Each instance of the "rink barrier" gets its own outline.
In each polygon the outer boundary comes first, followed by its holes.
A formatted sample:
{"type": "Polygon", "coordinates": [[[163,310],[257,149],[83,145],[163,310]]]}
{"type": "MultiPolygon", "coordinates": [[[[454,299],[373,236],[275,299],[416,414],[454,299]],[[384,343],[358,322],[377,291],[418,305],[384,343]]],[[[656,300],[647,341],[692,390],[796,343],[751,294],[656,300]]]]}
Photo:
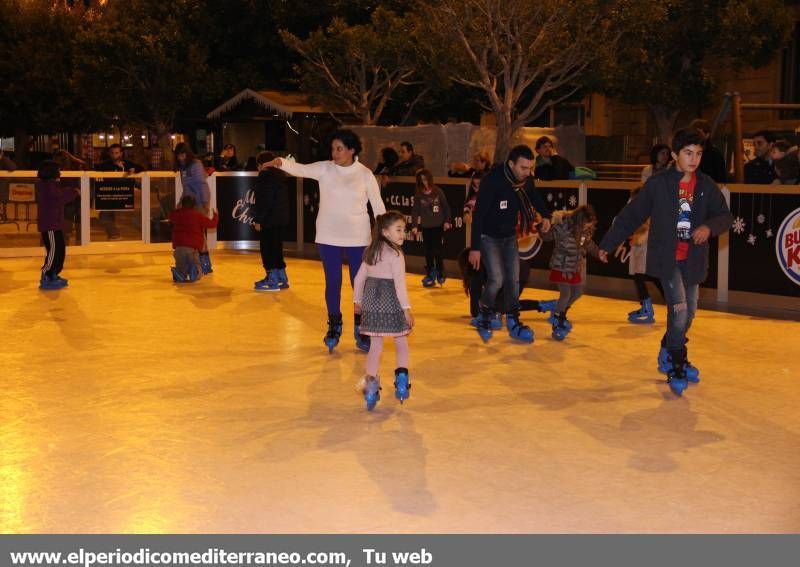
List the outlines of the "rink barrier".
{"type": "MultiPolygon", "coordinates": [[[[726,184],[721,187],[737,223],[731,231],[718,237],[712,247],[712,268],[703,291],[721,305],[731,301],[731,294],[738,295],[735,303],[799,309],[800,284],[794,283],[779,263],[774,244],[780,225],[800,207],[800,186],[726,184]],[[756,237],[754,243],[749,242],[751,234],[756,237]]],[[[62,172],[62,178],[79,182],[81,195],[80,208],[80,243],[70,247],[70,254],[135,252],[171,249],[168,242],[154,242],[151,236],[153,195],[151,188],[153,179],[175,179],[175,204],[180,200],[181,189],[180,176],[174,172],[147,172],[130,176],[115,172],[78,172],[62,172]],[[140,191],[141,237],[138,241],[110,242],[93,242],[91,232],[91,180],[98,178],[134,178],[140,191]]],[[[221,210],[220,228],[209,232],[209,244],[212,249],[258,249],[258,235],[247,222],[247,210],[252,206],[250,192],[258,172],[226,172],[212,174],[208,179],[212,206],[221,210]],[[239,218],[229,215],[234,208],[239,218]]],[[[597,238],[602,236],[616,213],[625,203],[631,190],[639,186],[636,182],[590,180],[537,182],[537,188],[546,195],[552,208],[561,209],[591,203],[598,211],[599,222],[597,238]]],[[[288,250],[313,256],[314,228],[318,190],[315,180],[287,177],[294,214],[291,224],[284,236],[288,250]]],[[[443,189],[451,207],[454,227],[446,237],[445,256],[452,260],[469,241],[469,224],[462,214],[469,179],[438,177],[433,180],[443,189]]],[[[410,216],[415,181],[413,177],[396,177],[383,184],[382,195],[387,209],[398,209],[410,216]]],[[[13,220],[4,218],[16,203],[10,199],[9,183],[14,180],[35,181],[36,171],[0,172],[0,228],[6,233],[13,220]]],[[[590,261],[588,265],[589,283],[594,279],[627,279],[627,266],[618,262],[603,266],[590,261]]],[[[37,256],[41,254],[40,246],[9,247],[0,234],[0,257],[37,256]]],[[[534,271],[546,271],[550,250],[545,243],[531,261],[534,271]]],[[[414,258],[424,255],[419,236],[416,241],[409,240],[406,245],[411,267],[416,265],[414,258]]]]}

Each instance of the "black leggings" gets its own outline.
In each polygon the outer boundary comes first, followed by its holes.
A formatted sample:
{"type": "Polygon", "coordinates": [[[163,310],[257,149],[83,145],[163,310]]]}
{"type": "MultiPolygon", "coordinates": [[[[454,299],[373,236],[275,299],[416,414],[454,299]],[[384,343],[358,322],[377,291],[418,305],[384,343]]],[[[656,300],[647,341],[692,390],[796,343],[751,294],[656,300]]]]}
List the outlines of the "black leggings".
{"type": "Polygon", "coordinates": [[[633,277],[638,297],[640,302],[650,299],[650,295],[646,284],[648,280],[654,283],[663,298],[664,296],[663,288],[661,282],[656,278],[652,278],[644,274],[636,273],[633,277]]]}
{"type": "MultiPolygon", "coordinates": [[[[483,287],[486,282],[486,271],[482,264],[479,272],[472,277],[470,281],[469,293],[470,301],[470,312],[473,317],[477,317],[480,312],[479,301],[483,291],[483,287]]],[[[520,260],[519,265],[519,284],[520,296],[528,281],[530,270],[530,265],[528,261],[520,260]]],[[[520,311],[540,311],[539,300],[524,300],[520,299],[520,311]]],[[[495,312],[502,312],[504,304],[503,292],[501,289],[495,302],[495,312]]]]}
{"type": "Polygon", "coordinates": [[[283,254],[283,244],[282,235],[283,227],[263,226],[260,232],[260,250],[262,259],[262,263],[265,270],[282,269],[286,267],[283,254]]]}
{"type": "Polygon", "coordinates": [[[434,227],[432,228],[422,228],[422,232],[426,263],[426,270],[437,269],[444,274],[443,255],[443,236],[444,232],[443,227],[434,227]]]}

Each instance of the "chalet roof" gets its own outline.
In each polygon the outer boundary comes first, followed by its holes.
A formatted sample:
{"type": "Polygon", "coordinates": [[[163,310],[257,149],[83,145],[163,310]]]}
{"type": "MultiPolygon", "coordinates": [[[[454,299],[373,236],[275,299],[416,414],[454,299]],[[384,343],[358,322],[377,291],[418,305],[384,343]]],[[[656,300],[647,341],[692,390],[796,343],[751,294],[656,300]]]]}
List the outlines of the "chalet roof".
{"type": "Polygon", "coordinates": [[[309,97],[303,93],[272,90],[259,90],[245,89],[229,99],[207,114],[207,119],[221,119],[223,115],[233,110],[245,101],[250,100],[270,111],[278,114],[285,119],[296,113],[322,113],[335,112],[337,111],[312,104],[309,97]]]}

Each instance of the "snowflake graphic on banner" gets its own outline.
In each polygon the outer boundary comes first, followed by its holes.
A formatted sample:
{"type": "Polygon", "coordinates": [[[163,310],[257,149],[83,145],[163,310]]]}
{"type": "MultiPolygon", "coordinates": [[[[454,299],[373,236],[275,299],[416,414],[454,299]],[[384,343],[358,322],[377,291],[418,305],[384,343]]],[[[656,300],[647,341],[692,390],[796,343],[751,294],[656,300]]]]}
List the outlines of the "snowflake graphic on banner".
{"type": "Polygon", "coordinates": [[[569,204],[569,206],[573,208],[576,207],[577,203],[577,198],[573,195],[571,195],[568,200],[569,204]]]}
{"type": "Polygon", "coordinates": [[[762,213],[758,215],[757,220],[759,224],[764,224],[766,219],[765,215],[762,213]]]}
{"type": "Polygon", "coordinates": [[[773,235],[774,234],[772,229],[770,228],[769,228],[765,231],[765,235],[767,238],[771,238],[773,235]]]}
{"type": "Polygon", "coordinates": [[[747,241],[747,243],[751,245],[755,245],[757,238],[753,233],[749,234],[747,241]]]}
{"type": "Polygon", "coordinates": [[[743,234],[744,230],[745,230],[746,224],[742,217],[736,217],[733,223],[733,231],[737,234],[743,234]]]}
{"type": "Polygon", "coordinates": [[[547,200],[548,202],[552,202],[553,200],[553,195],[552,193],[548,193],[547,196],[547,200]]]}

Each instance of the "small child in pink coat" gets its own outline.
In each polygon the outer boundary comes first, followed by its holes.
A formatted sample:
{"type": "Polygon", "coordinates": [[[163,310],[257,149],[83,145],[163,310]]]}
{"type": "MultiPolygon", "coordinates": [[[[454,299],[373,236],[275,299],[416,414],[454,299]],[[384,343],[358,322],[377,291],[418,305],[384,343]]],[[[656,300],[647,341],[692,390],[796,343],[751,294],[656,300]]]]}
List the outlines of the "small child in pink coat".
{"type": "Polygon", "coordinates": [[[380,397],[380,385],[378,373],[384,337],[394,337],[397,365],[395,372],[395,395],[401,403],[409,397],[410,386],[408,369],[409,349],[407,336],[414,324],[405,279],[405,262],[402,250],[406,226],[405,217],[398,211],[389,211],[377,217],[373,231],[371,244],[365,250],[363,260],[354,283],[355,312],[361,314],[361,333],[371,337],[370,348],[367,358],[367,373],[359,385],[367,403],[367,409],[372,411],[380,397]]]}

